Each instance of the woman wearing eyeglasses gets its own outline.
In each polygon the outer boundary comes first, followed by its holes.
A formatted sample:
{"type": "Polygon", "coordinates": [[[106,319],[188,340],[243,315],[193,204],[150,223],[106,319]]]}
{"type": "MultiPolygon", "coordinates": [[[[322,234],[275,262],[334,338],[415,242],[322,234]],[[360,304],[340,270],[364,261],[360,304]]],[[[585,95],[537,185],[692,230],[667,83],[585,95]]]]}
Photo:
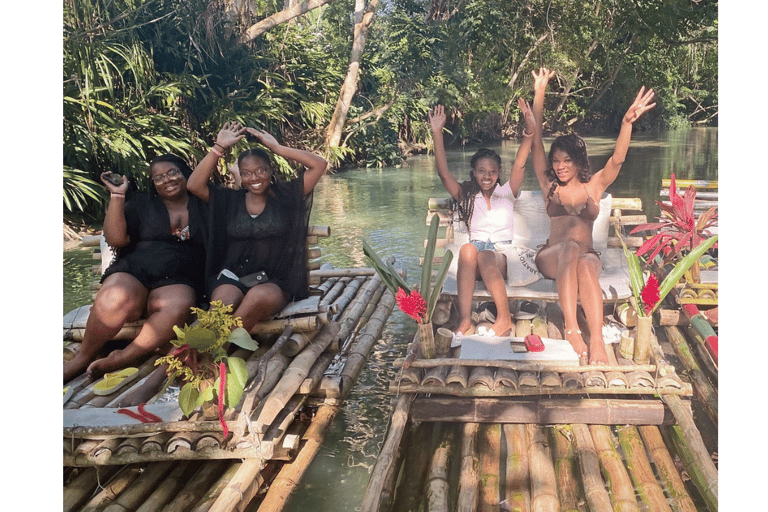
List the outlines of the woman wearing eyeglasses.
{"type": "Polygon", "coordinates": [[[173,155],[161,155],[150,163],[150,175],[153,185],[150,194],[133,194],[126,200],[130,184],[125,176],[113,176],[111,172],[102,173],[101,179],[110,193],[110,200],[104,221],[103,231],[106,241],[115,251],[115,259],[103,274],[102,283],[91,308],[82,343],[75,357],[64,365],[64,382],[70,380],[85,369],[94,376],[128,366],[141,356],[157,348],[174,337],[173,326],[183,325],[203,291],[205,247],[204,238],[204,225],[207,215],[207,204],[187,192],[186,182],[192,171],[183,160],[173,155]],[[117,334],[126,323],[138,320],[146,311],[147,319],[137,337],[124,349],[112,351],[108,356],[94,361],[105,344],[117,334]],[[108,181],[116,178],[120,185],[108,181]]]}
{"type": "Polygon", "coordinates": [[[250,331],[259,321],[277,313],[291,300],[306,298],[308,294],[306,255],[306,233],[311,204],[311,194],[328,165],[324,158],[302,150],[283,146],[269,133],[228,121],[219,132],[214,145],[189,178],[189,191],[209,204],[209,239],[206,264],[206,285],[210,298],[233,306],[235,316],[242,318],[244,328],[250,331]],[[296,179],[288,181],[277,179],[269,152],[254,147],[240,154],[237,161],[241,182],[240,190],[208,184],[219,159],[248,133],[271,152],[303,166],[296,179]]]}

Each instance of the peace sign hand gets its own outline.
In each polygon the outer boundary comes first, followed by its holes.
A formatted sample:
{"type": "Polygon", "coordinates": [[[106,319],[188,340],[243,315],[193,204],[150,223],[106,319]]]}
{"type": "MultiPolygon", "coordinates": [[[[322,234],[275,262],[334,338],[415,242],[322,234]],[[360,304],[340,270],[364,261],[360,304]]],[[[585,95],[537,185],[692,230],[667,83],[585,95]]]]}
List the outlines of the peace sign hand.
{"type": "Polygon", "coordinates": [[[524,119],[526,123],[526,127],[525,134],[533,134],[535,129],[535,124],[536,122],[535,117],[529,105],[523,98],[518,98],[518,104],[524,119]]]}
{"type": "Polygon", "coordinates": [[[649,104],[649,102],[654,98],[654,92],[651,88],[646,92],[644,86],[642,86],[635,99],[629,108],[623,119],[623,123],[634,123],[642,114],[656,105],[656,102],[649,104]]]}

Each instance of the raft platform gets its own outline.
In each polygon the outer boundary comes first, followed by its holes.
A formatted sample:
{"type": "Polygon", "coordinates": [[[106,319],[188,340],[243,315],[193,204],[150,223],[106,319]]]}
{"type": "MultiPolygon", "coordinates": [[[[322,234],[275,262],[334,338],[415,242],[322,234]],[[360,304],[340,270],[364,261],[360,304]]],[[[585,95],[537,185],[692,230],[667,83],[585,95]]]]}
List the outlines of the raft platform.
{"type": "MultiPolygon", "coordinates": [[[[256,326],[251,333],[261,346],[253,353],[240,349],[230,354],[247,360],[248,380],[239,406],[227,410],[224,415],[230,434],[225,438],[218,417],[210,417],[198,408],[188,419],[182,416],[176,400],[161,388],[167,377],[162,369],[153,364],[163,353],[157,352],[138,365],[139,377],[109,397],[94,394],[94,383],[84,374],[67,383],[74,391],[64,405],[63,454],[65,511],[117,510],[180,511],[282,510],[322,444],[323,438],[363,368],[396,302],[373,269],[361,268],[339,269],[319,264],[309,271],[311,298],[289,305],[281,314],[256,326]],[[145,412],[159,416],[161,422],[144,422],[136,418],[145,412]]],[[[65,319],[64,334],[71,341],[64,349],[65,360],[77,350],[87,307],[65,319]]],[[[125,328],[119,337],[128,341],[141,323],[125,328]]]]}

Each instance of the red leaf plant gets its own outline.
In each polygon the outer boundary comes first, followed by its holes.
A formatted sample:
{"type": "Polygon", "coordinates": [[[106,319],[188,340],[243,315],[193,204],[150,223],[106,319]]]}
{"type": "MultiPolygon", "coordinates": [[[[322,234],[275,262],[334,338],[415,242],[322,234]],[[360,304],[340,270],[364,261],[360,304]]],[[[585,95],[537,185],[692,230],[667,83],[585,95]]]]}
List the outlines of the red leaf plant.
{"type": "Polygon", "coordinates": [[[712,235],[708,229],[718,223],[717,205],[712,207],[697,218],[694,213],[694,204],[696,193],[695,187],[691,184],[682,196],[677,194],[674,174],[672,173],[669,191],[669,202],[656,201],[661,210],[661,214],[658,218],[659,222],[642,224],[634,228],[630,234],[646,231],[656,231],[656,233],[644,242],[637,250],[636,255],[641,256],[650,253],[645,260],[650,263],[657,255],[661,254],[663,265],[671,262],[685,250],[690,250],[712,235]]]}
{"type": "Polygon", "coordinates": [[[427,310],[427,304],[417,290],[412,290],[409,295],[403,288],[399,288],[395,296],[398,306],[403,312],[411,317],[419,323],[423,323],[427,310]]]}
{"type": "Polygon", "coordinates": [[[646,316],[650,316],[651,313],[654,307],[660,300],[660,292],[658,279],[652,272],[649,276],[647,281],[644,286],[640,296],[643,304],[646,316]]]}

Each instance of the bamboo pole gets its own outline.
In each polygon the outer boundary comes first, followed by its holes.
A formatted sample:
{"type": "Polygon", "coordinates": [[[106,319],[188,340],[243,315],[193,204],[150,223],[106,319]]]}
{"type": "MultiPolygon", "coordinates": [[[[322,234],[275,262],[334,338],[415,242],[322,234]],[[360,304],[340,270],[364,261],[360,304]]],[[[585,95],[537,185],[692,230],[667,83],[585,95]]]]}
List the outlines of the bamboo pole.
{"type": "Polygon", "coordinates": [[[459,482],[458,487],[457,512],[476,512],[478,503],[478,478],[479,458],[477,452],[479,423],[463,423],[461,454],[461,462],[459,482]]]}
{"type": "Polygon", "coordinates": [[[690,349],[682,332],[677,327],[669,326],[664,328],[668,339],[680,360],[686,369],[690,380],[697,393],[697,398],[703,409],[710,417],[716,425],[718,422],[718,403],[717,394],[708,381],[692,355],[690,349]]]}
{"type": "Polygon", "coordinates": [[[418,447],[418,449],[405,450],[405,460],[403,464],[402,476],[395,495],[394,505],[392,509],[395,512],[417,512],[420,508],[424,494],[425,482],[431,451],[431,445],[432,433],[441,427],[439,423],[416,423],[410,422],[409,447],[418,447]]]}
{"type": "Polygon", "coordinates": [[[618,427],[619,442],[626,459],[626,463],[637,493],[647,510],[663,512],[672,512],[662,489],[659,485],[652,469],[641,438],[637,428],[630,426],[618,427]]]}
{"type": "Polygon", "coordinates": [[[498,512],[500,501],[499,479],[500,437],[500,424],[483,424],[480,428],[479,441],[480,463],[480,482],[479,503],[478,510],[481,512],[498,512]]]}
{"type": "Polygon", "coordinates": [[[670,427],[674,435],[670,436],[690,477],[704,498],[711,510],[717,510],[718,486],[718,472],[696,426],[690,409],[683,404],[679,397],[662,395],[662,399],[672,411],[679,425],[670,427]]]}
{"type": "Polygon", "coordinates": [[[572,424],[571,428],[574,435],[577,459],[579,464],[585,496],[589,507],[590,512],[612,512],[611,500],[603,481],[601,475],[599,458],[589,429],[586,424],[572,424]]]}
{"type": "Polygon", "coordinates": [[[609,491],[612,498],[614,512],[635,512],[639,511],[631,479],[623,463],[621,456],[616,449],[610,427],[603,425],[590,425],[589,429],[609,486],[609,491]]]}
{"type": "MultiPolygon", "coordinates": [[[[417,359],[411,362],[410,366],[418,368],[430,368],[445,365],[460,365],[472,367],[485,367],[506,368],[519,371],[541,372],[545,371],[582,373],[594,371],[594,366],[580,366],[555,362],[550,363],[545,361],[535,362],[500,360],[478,360],[455,358],[442,358],[440,359],[417,359]]],[[[601,365],[600,369],[604,372],[614,371],[623,372],[629,371],[626,365],[601,365]]],[[[632,371],[641,371],[656,372],[657,368],[656,364],[632,365],[632,371]]],[[[393,367],[402,367],[405,363],[404,358],[398,358],[393,363],[393,367]]]]}
{"type": "Polygon", "coordinates": [[[163,512],[184,512],[190,509],[193,505],[199,501],[205,491],[211,487],[219,477],[231,463],[220,461],[207,461],[209,462],[197,465],[195,473],[184,483],[184,485],[162,509],[163,512]]]}
{"type": "Polygon", "coordinates": [[[243,468],[246,462],[234,462],[226,468],[213,485],[207,490],[203,496],[195,505],[191,512],[209,512],[216,501],[221,495],[238,471],[243,468]]]}
{"type": "Polygon", "coordinates": [[[228,512],[235,509],[236,506],[244,500],[244,496],[248,493],[248,489],[254,484],[260,485],[263,481],[260,477],[260,473],[263,468],[264,461],[256,459],[248,459],[242,463],[210,507],[210,512],[228,512]]]}
{"type": "Polygon", "coordinates": [[[529,451],[531,482],[531,512],[560,512],[560,507],[556,485],[556,476],[550,449],[547,441],[546,428],[540,425],[528,424],[525,427],[529,444],[529,451]]]}
{"type": "Polygon", "coordinates": [[[672,502],[675,510],[682,512],[696,512],[696,507],[686,489],[681,477],[663,440],[658,427],[654,426],[639,426],[638,429],[644,443],[646,449],[652,458],[655,466],[660,478],[665,484],[666,490],[666,494],[672,502]]]}
{"type": "Polygon", "coordinates": [[[560,425],[549,428],[549,432],[553,454],[558,494],[562,512],[578,512],[579,490],[578,480],[576,476],[577,466],[573,444],[573,435],[570,425],[560,425]]]}
{"type": "Polygon", "coordinates": [[[117,496],[132,484],[139,476],[142,470],[141,466],[135,465],[130,465],[122,468],[90,501],[82,508],[80,512],[94,512],[101,510],[114,500],[117,496]]]}
{"type": "Polygon", "coordinates": [[[174,466],[169,474],[165,475],[150,496],[142,499],[141,506],[136,509],[136,512],[154,512],[162,509],[183,486],[186,479],[185,476],[190,467],[191,462],[183,462],[174,466]]]}
{"type": "Polygon", "coordinates": [[[306,377],[312,365],[316,361],[320,354],[331,342],[338,335],[340,327],[338,323],[334,322],[325,326],[313,340],[312,344],[308,346],[299,354],[293,360],[283,373],[282,378],[265,400],[260,413],[253,423],[254,430],[258,433],[264,433],[265,429],[275,418],[293,395],[299,388],[306,377]]]}
{"type": "Polygon", "coordinates": [[[77,478],[64,488],[63,493],[63,512],[71,512],[79,508],[93,493],[100,485],[101,482],[107,482],[120,468],[117,466],[106,466],[104,467],[91,467],[82,472],[77,478]]]}
{"type": "Polygon", "coordinates": [[[393,411],[390,417],[390,423],[387,435],[378,456],[369,480],[363,499],[361,508],[362,512],[377,512],[382,509],[386,511],[393,500],[392,489],[387,489],[388,485],[392,485],[399,471],[403,447],[402,443],[408,422],[408,413],[414,396],[401,395],[397,400],[393,411]]]}
{"type": "Polygon", "coordinates": [[[504,462],[506,466],[505,477],[505,502],[508,509],[524,512],[531,510],[531,499],[530,492],[532,485],[529,474],[529,444],[525,426],[520,424],[511,425],[506,423],[502,427],[504,438],[506,442],[506,456],[504,462]]]}
{"type": "Polygon", "coordinates": [[[287,356],[290,357],[296,356],[312,339],[316,335],[318,331],[309,331],[307,332],[295,332],[286,340],[282,348],[282,353],[287,356]]]}
{"type": "Polygon", "coordinates": [[[450,508],[449,504],[450,486],[448,479],[450,468],[450,461],[453,455],[455,440],[455,425],[444,425],[438,446],[434,452],[430,463],[430,467],[427,479],[426,497],[427,501],[426,511],[431,512],[449,512],[450,508]]]}
{"type": "MultiPolygon", "coordinates": [[[[323,404],[319,407],[304,437],[305,443],[293,461],[284,465],[271,485],[258,510],[269,512],[282,509],[313,459],[321,447],[324,438],[325,432],[334,419],[351,388],[351,381],[348,385],[342,379],[342,387],[341,398],[335,401],[335,405],[323,404]]],[[[394,297],[388,290],[383,296],[371,319],[385,317],[377,322],[369,321],[364,328],[364,333],[373,338],[378,338],[386,320],[394,306],[394,297]]],[[[340,333],[351,333],[357,321],[354,316],[343,319],[340,333]]],[[[347,372],[348,360],[342,373],[354,382],[362,366],[358,362],[347,372]]],[[[373,342],[357,339],[361,346],[372,347],[373,342]]],[[[373,295],[377,286],[371,285],[369,290],[365,292],[373,295]]],[[[364,307],[360,306],[361,314],[364,307]]],[[[378,278],[377,274],[374,279],[378,278]]]]}

